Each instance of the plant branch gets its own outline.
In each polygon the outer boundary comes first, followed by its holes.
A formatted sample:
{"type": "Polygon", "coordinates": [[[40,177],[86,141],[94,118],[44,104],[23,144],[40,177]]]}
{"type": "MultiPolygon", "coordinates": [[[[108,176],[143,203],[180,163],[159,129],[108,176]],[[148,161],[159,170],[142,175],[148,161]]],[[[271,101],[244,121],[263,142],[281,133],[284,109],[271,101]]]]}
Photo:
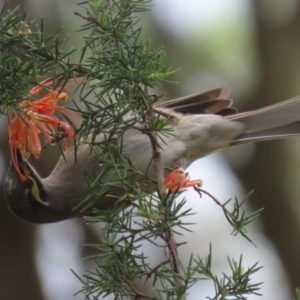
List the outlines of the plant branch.
{"type": "MultiPolygon", "coordinates": [[[[171,228],[166,228],[163,233],[165,241],[167,245],[169,253],[169,260],[172,270],[175,274],[173,277],[176,284],[180,285],[184,285],[184,282],[180,276],[178,276],[180,273],[180,263],[177,249],[177,245],[174,234],[171,228]]],[[[165,170],[158,142],[157,135],[155,132],[151,132],[148,134],[151,142],[153,159],[155,167],[157,177],[158,187],[158,192],[161,199],[163,198],[162,192],[161,183],[164,179],[164,170],[165,170]]],[[[148,116],[150,120],[154,120],[154,113],[152,109],[151,109],[148,116]]]]}
{"type": "Polygon", "coordinates": [[[200,196],[201,196],[201,193],[203,193],[210,197],[215,203],[223,209],[224,213],[229,215],[232,219],[232,220],[237,221],[236,217],[224,206],[227,204],[222,204],[219,200],[207,191],[203,189],[199,188],[195,186],[194,185],[194,190],[197,191],[200,196]]]}

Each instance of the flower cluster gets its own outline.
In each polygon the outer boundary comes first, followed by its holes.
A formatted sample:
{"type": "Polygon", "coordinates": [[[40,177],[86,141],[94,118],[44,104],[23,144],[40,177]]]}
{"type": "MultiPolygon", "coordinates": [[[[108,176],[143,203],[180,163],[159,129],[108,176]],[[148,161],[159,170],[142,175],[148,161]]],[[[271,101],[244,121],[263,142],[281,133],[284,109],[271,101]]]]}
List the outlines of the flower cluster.
{"type": "Polygon", "coordinates": [[[42,144],[40,138],[40,134],[43,136],[45,145],[49,145],[59,138],[63,140],[65,149],[68,149],[66,138],[73,138],[75,134],[70,125],[75,128],[76,124],[75,119],[79,119],[82,117],[79,114],[67,108],[59,106],[58,102],[67,100],[69,91],[68,87],[73,84],[82,83],[84,79],[70,79],[65,86],[66,87],[53,89],[40,99],[32,101],[31,99],[40,93],[44,88],[53,86],[53,81],[46,79],[38,85],[33,87],[25,99],[17,105],[20,107],[17,111],[12,111],[8,112],[8,117],[9,121],[8,130],[11,158],[14,165],[22,181],[26,180],[25,176],[21,173],[17,157],[18,149],[24,159],[28,159],[31,154],[38,160],[42,149],[42,144]],[[53,114],[58,111],[67,121],[66,123],[53,114]]]}
{"type": "Polygon", "coordinates": [[[174,193],[180,190],[190,187],[201,187],[203,183],[202,179],[190,180],[190,177],[188,173],[185,173],[184,169],[180,168],[179,168],[170,173],[161,184],[169,191],[173,193],[174,193]]]}

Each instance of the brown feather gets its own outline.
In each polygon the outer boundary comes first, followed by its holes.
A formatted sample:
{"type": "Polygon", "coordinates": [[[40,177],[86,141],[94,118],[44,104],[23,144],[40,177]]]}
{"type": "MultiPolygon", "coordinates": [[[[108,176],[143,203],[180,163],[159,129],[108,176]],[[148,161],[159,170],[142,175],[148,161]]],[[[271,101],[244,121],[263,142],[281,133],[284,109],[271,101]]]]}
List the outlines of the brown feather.
{"type": "Polygon", "coordinates": [[[158,106],[162,106],[170,108],[175,108],[175,107],[184,105],[193,104],[219,99],[226,99],[230,93],[230,88],[228,87],[220,87],[222,88],[218,88],[198,93],[191,95],[178,98],[171,100],[158,104],[158,106]]]}
{"type": "Polygon", "coordinates": [[[179,98],[167,101],[159,104],[155,106],[154,110],[161,115],[170,119],[176,119],[176,115],[173,112],[185,114],[216,114],[220,115],[225,116],[236,113],[238,111],[234,108],[231,108],[232,100],[228,99],[227,98],[230,92],[230,88],[226,87],[218,88],[179,98]]]}
{"type": "Polygon", "coordinates": [[[228,99],[217,99],[215,100],[205,101],[197,103],[193,103],[185,105],[182,105],[174,107],[173,108],[174,111],[185,114],[217,114],[221,111],[231,106],[232,102],[232,100],[228,99]]]}

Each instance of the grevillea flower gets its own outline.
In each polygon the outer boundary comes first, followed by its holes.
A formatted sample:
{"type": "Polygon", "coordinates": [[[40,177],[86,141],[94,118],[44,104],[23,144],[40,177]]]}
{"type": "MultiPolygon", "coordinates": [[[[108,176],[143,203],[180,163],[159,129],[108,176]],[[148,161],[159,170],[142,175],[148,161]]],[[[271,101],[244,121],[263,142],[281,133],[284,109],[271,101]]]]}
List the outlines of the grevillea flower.
{"type": "Polygon", "coordinates": [[[185,188],[192,187],[201,187],[203,183],[202,179],[190,180],[190,176],[181,168],[179,168],[170,173],[164,180],[161,184],[171,192],[174,193],[185,188]]]}
{"type": "Polygon", "coordinates": [[[18,104],[19,108],[18,111],[8,111],[8,118],[9,121],[8,130],[11,158],[14,165],[22,181],[26,181],[26,177],[21,173],[17,157],[17,151],[19,150],[23,158],[27,160],[31,154],[38,160],[42,149],[42,144],[40,138],[40,133],[43,137],[46,145],[51,145],[56,138],[60,136],[64,143],[65,150],[69,149],[66,138],[73,138],[75,134],[70,126],[76,127],[75,119],[79,119],[82,117],[75,112],[67,108],[59,106],[58,102],[67,100],[69,91],[68,87],[73,84],[82,83],[84,79],[72,79],[68,81],[64,88],[55,88],[40,99],[32,101],[32,97],[39,94],[45,86],[49,87],[53,85],[53,81],[46,79],[38,85],[33,87],[25,99],[18,104]],[[62,121],[53,114],[58,111],[68,122],[62,121]]]}

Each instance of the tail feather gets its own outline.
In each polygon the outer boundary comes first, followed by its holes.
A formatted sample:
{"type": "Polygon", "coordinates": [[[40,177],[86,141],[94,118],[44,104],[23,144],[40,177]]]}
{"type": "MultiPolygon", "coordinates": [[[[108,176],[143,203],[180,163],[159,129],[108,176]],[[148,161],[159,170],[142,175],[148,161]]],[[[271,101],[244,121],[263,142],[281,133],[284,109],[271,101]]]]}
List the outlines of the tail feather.
{"type": "Polygon", "coordinates": [[[250,142],[254,142],[262,140],[266,140],[282,138],[300,135],[300,95],[290,99],[261,109],[244,113],[240,113],[225,117],[230,120],[240,122],[246,126],[246,130],[243,134],[233,141],[233,145],[250,142]]]}
{"type": "Polygon", "coordinates": [[[282,127],[265,130],[249,133],[245,133],[240,136],[233,141],[232,141],[231,145],[237,145],[241,144],[254,142],[261,141],[277,139],[293,137],[294,136],[300,136],[300,120],[299,122],[293,123],[282,127]]]}
{"type": "Polygon", "coordinates": [[[247,129],[247,133],[256,132],[283,126],[294,123],[300,120],[300,95],[293,98],[261,109],[248,112],[235,114],[237,115],[228,116],[227,119],[240,122],[244,124],[247,129]]]}

